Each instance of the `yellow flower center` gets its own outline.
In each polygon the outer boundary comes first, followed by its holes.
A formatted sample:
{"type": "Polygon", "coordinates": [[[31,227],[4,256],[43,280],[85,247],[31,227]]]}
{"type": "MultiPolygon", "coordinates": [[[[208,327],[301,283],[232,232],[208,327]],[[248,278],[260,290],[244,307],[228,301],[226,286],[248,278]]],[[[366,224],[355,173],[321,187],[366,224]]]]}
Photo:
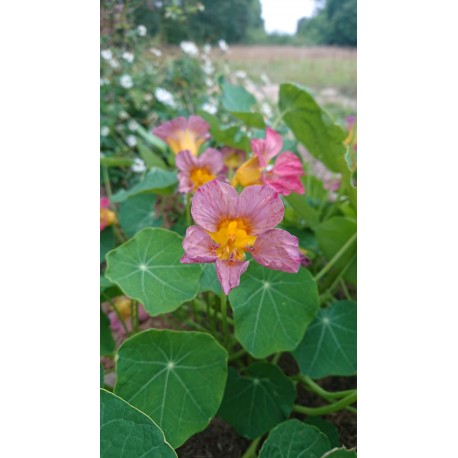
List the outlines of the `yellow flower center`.
{"type": "Polygon", "coordinates": [[[190,176],[191,179],[194,185],[195,190],[204,184],[216,178],[216,175],[211,174],[209,170],[206,168],[196,168],[191,171],[190,176]]]}
{"type": "Polygon", "coordinates": [[[226,260],[236,260],[241,261],[245,260],[245,251],[248,251],[254,244],[257,237],[249,235],[250,227],[248,223],[241,219],[236,219],[234,220],[223,220],[218,227],[218,231],[213,233],[209,232],[210,237],[219,245],[216,249],[215,252],[219,259],[226,260]]]}

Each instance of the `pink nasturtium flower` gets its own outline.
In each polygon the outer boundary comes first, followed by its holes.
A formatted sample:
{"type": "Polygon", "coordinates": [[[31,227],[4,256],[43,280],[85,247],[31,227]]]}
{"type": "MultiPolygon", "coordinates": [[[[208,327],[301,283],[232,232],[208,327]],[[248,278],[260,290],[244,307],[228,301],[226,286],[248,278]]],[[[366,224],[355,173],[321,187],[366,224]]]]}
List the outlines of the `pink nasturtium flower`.
{"type": "Polygon", "coordinates": [[[153,134],[165,141],[173,151],[175,155],[184,150],[190,151],[192,155],[197,156],[200,146],[210,138],[209,132],[210,126],[205,120],[198,116],[193,115],[188,118],[183,117],[179,117],[161,124],[153,130],[153,134]]]}
{"type": "Polygon", "coordinates": [[[234,171],[246,161],[246,152],[232,147],[224,146],[226,147],[221,148],[221,152],[223,156],[224,164],[227,171],[234,171]]]}
{"type": "Polygon", "coordinates": [[[185,254],[181,259],[181,263],[216,263],[216,272],[225,295],[239,285],[240,277],[246,270],[249,263],[246,259],[246,252],[250,253],[255,261],[268,268],[288,272],[298,272],[301,262],[297,238],[283,230],[274,228],[282,221],[284,213],[283,203],[277,193],[270,186],[249,186],[238,195],[236,190],[228,184],[214,180],[200,187],[193,196],[191,212],[194,220],[197,224],[188,228],[183,243],[185,254]]]}
{"type": "Polygon", "coordinates": [[[244,187],[257,184],[266,184],[282,195],[288,195],[293,192],[303,195],[305,191],[302,183],[300,177],[304,175],[302,164],[298,157],[291,152],[287,151],[278,155],[274,164],[272,165],[268,163],[272,159],[281,151],[283,144],[282,136],[277,132],[270,128],[266,128],[266,139],[253,139],[250,144],[254,155],[238,169],[231,183],[234,186],[240,184],[244,187]]]}
{"type": "Polygon", "coordinates": [[[109,209],[110,204],[110,200],[106,197],[100,197],[100,232],[106,227],[113,224],[117,221],[116,215],[113,211],[109,209]]]}
{"type": "Polygon", "coordinates": [[[187,193],[192,191],[196,191],[199,187],[216,178],[223,169],[224,165],[222,154],[218,150],[211,148],[207,148],[200,156],[196,157],[191,154],[189,150],[181,151],[176,158],[176,165],[180,172],[178,173],[179,185],[179,192],[187,193]]]}

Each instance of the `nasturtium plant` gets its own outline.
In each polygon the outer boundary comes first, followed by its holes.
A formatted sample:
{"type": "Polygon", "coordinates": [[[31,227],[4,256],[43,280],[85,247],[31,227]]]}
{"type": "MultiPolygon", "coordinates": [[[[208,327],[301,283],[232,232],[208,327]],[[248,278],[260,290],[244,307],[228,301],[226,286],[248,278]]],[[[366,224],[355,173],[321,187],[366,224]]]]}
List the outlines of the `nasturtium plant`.
{"type": "Polygon", "coordinates": [[[146,414],[157,423],[164,433],[167,440],[175,449],[192,435],[204,429],[216,413],[222,401],[227,375],[227,352],[213,337],[206,333],[196,332],[184,332],[150,329],[134,336],[125,341],[118,351],[117,378],[115,393],[146,414]]]}
{"type": "MultiPolygon", "coordinates": [[[[180,43],[180,57],[166,56],[146,40],[147,27],[126,28],[131,12],[125,10],[117,26],[118,12],[111,17],[123,48],[104,38],[101,53],[101,70],[100,329],[102,424],[102,457],[169,457],[186,455],[190,445],[195,455],[229,456],[229,450],[197,452],[193,446],[214,430],[230,429],[244,448],[247,438],[253,441],[238,456],[268,458],[318,458],[328,456],[355,456],[349,448],[356,445],[336,428],[338,416],[329,415],[346,409],[346,415],[356,414],[356,219],[356,118],[345,111],[334,120],[305,87],[292,83],[281,83],[278,104],[265,91],[252,89],[267,77],[228,70],[229,61],[216,63],[214,55],[225,56],[227,43],[198,46],[191,42],[180,43]]],[[[164,13],[178,14],[182,9],[165,5],[164,13]]]]}
{"type": "Polygon", "coordinates": [[[340,301],[320,310],[316,319],[307,330],[302,341],[293,353],[303,374],[317,379],[331,375],[354,375],[356,371],[357,360],[356,349],[357,340],[356,336],[357,314],[356,303],[349,301],[340,301]]]}
{"type": "Polygon", "coordinates": [[[314,319],[318,311],[319,303],[316,283],[308,271],[304,269],[295,274],[269,270],[252,262],[237,289],[233,290],[229,296],[234,313],[235,335],[245,349],[256,358],[262,358],[277,352],[294,350],[302,339],[307,328],[314,319]]]}
{"type": "Polygon", "coordinates": [[[263,445],[259,454],[259,458],[321,458],[331,447],[327,436],[315,427],[304,423],[296,419],[292,419],[282,423],[275,427],[270,433],[263,445]]]}
{"type": "Polygon", "coordinates": [[[321,458],[355,458],[358,456],[357,455],[356,451],[343,448],[335,448],[324,454],[321,458]]]}
{"type": "Polygon", "coordinates": [[[253,439],[269,431],[272,427],[288,418],[292,410],[295,396],[295,389],[293,384],[277,366],[263,362],[257,362],[248,367],[245,374],[240,374],[234,369],[230,368],[224,398],[218,414],[232,425],[237,432],[247,438],[253,439]]]}
{"type": "Polygon", "coordinates": [[[173,449],[166,441],[163,432],[149,417],[116,395],[101,388],[100,393],[100,457],[105,458],[136,458],[140,457],[149,458],[175,458],[178,456],[173,449]]]}
{"type": "Polygon", "coordinates": [[[154,316],[172,311],[185,302],[193,299],[199,290],[199,282],[201,274],[201,266],[182,265],[179,260],[182,255],[182,238],[176,233],[160,228],[148,228],[143,230],[127,242],[109,253],[107,257],[107,268],[106,275],[110,280],[118,285],[126,295],[141,302],[149,314],[154,316]]]}

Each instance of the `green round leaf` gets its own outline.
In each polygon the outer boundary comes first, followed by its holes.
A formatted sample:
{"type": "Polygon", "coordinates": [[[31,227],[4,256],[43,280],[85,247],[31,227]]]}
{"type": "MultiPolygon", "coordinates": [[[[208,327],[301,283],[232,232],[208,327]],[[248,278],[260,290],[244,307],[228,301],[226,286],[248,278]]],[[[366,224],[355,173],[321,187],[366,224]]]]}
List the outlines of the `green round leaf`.
{"type": "Polygon", "coordinates": [[[161,216],[157,215],[154,207],[156,200],[156,195],[146,194],[132,197],[121,204],[118,216],[121,227],[127,236],[131,237],[144,228],[154,226],[152,227],[160,226],[162,220],[161,216]]]}
{"type": "Polygon", "coordinates": [[[221,285],[217,277],[215,265],[213,263],[203,264],[202,275],[200,280],[201,286],[200,291],[203,292],[207,291],[211,291],[220,296],[222,292],[221,285]]]}
{"type": "Polygon", "coordinates": [[[115,348],[115,342],[112,336],[109,319],[105,313],[100,309],[100,355],[111,355],[115,348]]]}
{"type": "Polygon", "coordinates": [[[330,444],[326,435],[319,431],[316,427],[305,424],[296,419],[292,419],[282,423],[273,429],[264,443],[259,454],[259,458],[319,458],[331,448],[330,444]]]}
{"type": "Polygon", "coordinates": [[[240,434],[248,438],[253,439],[269,431],[272,427],[288,418],[292,410],[296,392],[293,384],[278,367],[266,362],[257,362],[248,367],[246,375],[242,376],[233,368],[229,368],[228,380],[223,401],[218,414],[230,424],[240,434]]]}
{"type": "Polygon", "coordinates": [[[147,414],[161,427],[168,441],[175,449],[182,444],[192,435],[204,429],[216,413],[223,397],[227,374],[227,353],[210,334],[195,332],[179,332],[167,330],[155,330],[151,329],[133,336],[124,342],[118,352],[116,393],[131,404],[147,414]]]}
{"type": "Polygon", "coordinates": [[[178,234],[161,228],[147,228],[140,232],[133,238],[109,253],[107,257],[107,267],[106,276],[120,287],[126,295],[137,300],[143,304],[147,312],[153,316],[173,311],[183,303],[194,298],[199,289],[199,281],[201,274],[201,266],[180,264],[180,259],[183,254],[182,239],[178,234]]]}
{"type": "Polygon", "coordinates": [[[357,364],[357,352],[356,348],[357,340],[357,310],[356,303],[349,301],[339,301],[327,308],[321,309],[316,319],[308,329],[302,341],[293,354],[299,365],[302,373],[313,378],[320,378],[332,375],[348,376],[356,374],[357,364]]]}
{"type": "Polygon", "coordinates": [[[305,423],[316,427],[327,436],[330,442],[331,447],[338,447],[341,445],[340,440],[340,436],[337,428],[334,424],[329,422],[318,416],[310,416],[304,421],[305,423]]]}
{"type": "Polygon", "coordinates": [[[252,261],[247,271],[241,278],[240,286],[230,293],[230,302],[234,312],[235,332],[237,338],[245,349],[256,358],[263,358],[275,352],[290,351],[297,347],[303,337],[308,326],[315,318],[319,305],[317,286],[310,273],[303,268],[296,274],[287,273],[268,269],[252,261]]]}
{"type": "Polygon", "coordinates": [[[321,458],[356,458],[357,456],[356,451],[352,450],[348,450],[344,448],[340,448],[338,449],[336,448],[324,454],[321,458]]]}
{"type": "Polygon", "coordinates": [[[100,413],[100,454],[101,458],[136,458],[140,457],[149,458],[176,458],[177,456],[175,452],[165,440],[164,434],[156,424],[145,414],[130,405],[125,401],[119,397],[101,388],[100,393],[101,410],[100,413]]]}

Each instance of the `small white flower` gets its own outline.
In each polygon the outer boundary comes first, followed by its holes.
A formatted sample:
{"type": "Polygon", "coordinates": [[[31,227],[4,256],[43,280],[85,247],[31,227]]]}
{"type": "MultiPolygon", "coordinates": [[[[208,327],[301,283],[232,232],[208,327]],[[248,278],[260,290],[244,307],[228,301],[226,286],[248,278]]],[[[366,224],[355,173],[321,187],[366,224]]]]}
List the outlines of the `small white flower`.
{"type": "Polygon", "coordinates": [[[270,106],[267,102],[263,102],[265,103],[262,103],[261,109],[264,115],[268,117],[271,117],[272,115],[272,111],[270,106]]]}
{"type": "Polygon", "coordinates": [[[101,128],[100,135],[104,137],[108,136],[109,134],[109,127],[105,126],[102,126],[101,128]]]}
{"type": "Polygon", "coordinates": [[[218,45],[220,49],[224,52],[226,52],[230,49],[229,48],[225,40],[221,39],[218,41],[218,45]]]}
{"type": "Polygon", "coordinates": [[[135,147],[137,144],[137,140],[135,136],[134,135],[130,135],[126,137],[126,143],[131,147],[135,147]]]}
{"type": "Polygon", "coordinates": [[[101,55],[103,59],[107,60],[111,60],[112,58],[112,51],[109,49],[105,49],[101,51],[101,55]]]}
{"type": "Polygon", "coordinates": [[[147,32],[147,28],[143,25],[139,25],[137,28],[137,31],[138,35],[143,37],[146,36],[147,32]]]}
{"type": "Polygon", "coordinates": [[[165,105],[167,105],[171,107],[176,107],[176,104],[172,94],[170,92],[165,89],[161,88],[156,88],[155,92],[155,96],[157,100],[165,105]]]}
{"type": "Polygon", "coordinates": [[[202,105],[202,109],[210,114],[216,114],[217,112],[217,107],[213,104],[206,102],[208,103],[206,103],[202,105]]]}
{"type": "Polygon", "coordinates": [[[122,124],[118,124],[115,126],[115,130],[119,133],[122,133],[124,130],[124,125],[122,124]]]}
{"type": "Polygon", "coordinates": [[[209,54],[211,50],[211,45],[207,43],[207,45],[206,43],[203,47],[203,50],[205,54],[209,54]]]}
{"type": "Polygon", "coordinates": [[[128,129],[134,132],[135,131],[137,130],[138,124],[135,120],[130,120],[132,121],[129,121],[128,125],[128,129]]]}
{"type": "Polygon", "coordinates": [[[133,62],[135,57],[133,53],[127,51],[122,54],[123,59],[127,61],[128,63],[132,63],[133,62]]]}
{"type": "Polygon", "coordinates": [[[210,60],[205,60],[203,65],[202,68],[205,74],[206,73],[208,75],[212,74],[214,72],[214,68],[210,60]]]}
{"type": "Polygon", "coordinates": [[[124,110],[119,113],[119,118],[122,120],[127,120],[129,118],[129,114],[125,111],[124,110]]]}
{"type": "Polygon", "coordinates": [[[147,102],[151,102],[153,99],[153,97],[151,93],[146,93],[144,97],[144,100],[147,102]]]}
{"type": "Polygon", "coordinates": [[[109,62],[110,66],[114,69],[115,69],[119,68],[119,62],[115,59],[111,59],[109,62]]]}
{"type": "Polygon", "coordinates": [[[245,71],[241,70],[239,70],[234,73],[236,77],[242,79],[246,79],[247,77],[247,73],[245,71]]]}
{"type": "Polygon", "coordinates": [[[150,48],[149,51],[156,56],[159,57],[163,54],[162,53],[159,49],[155,48],[150,48]]]}
{"type": "Polygon", "coordinates": [[[271,83],[269,78],[267,74],[265,73],[261,73],[260,77],[263,82],[265,85],[269,85],[271,83]]]}
{"type": "Polygon", "coordinates": [[[102,86],[109,85],[110,83],[110,81],[108,79],[104,78],[100,78],[100,86],[102,86]]]}
{"type": "Polygon", "coordinates": [[[199,55],[199,51],[198,48],[194,42],[188,41],[184,41],[180,43],[180,45],[181,49],[187,54],[194,57],[199,55]]]}
{"type": "Polygon", "coordinates": [[[207,87],[212,87],[214,84],[212,79],[210,78],[206,78],[205,81],[205,85],[206,83],[207,87]]]}
{"type": "Polygon", "coordinates": [[[132,79],[130,75],[125,74],[121,76],[120,80],[120,84],[123,88],[128,89],[132,88],[133,87],[133,83],[132,79]]]}
{"type": "Polygon", "coordinates": [[[141,159],[140,158],[136,158],[135,157],[134,162],[131,166],[131,170],[136,173],[142,173],[146,170],[146,166],[145,162],[141,159]]]}

